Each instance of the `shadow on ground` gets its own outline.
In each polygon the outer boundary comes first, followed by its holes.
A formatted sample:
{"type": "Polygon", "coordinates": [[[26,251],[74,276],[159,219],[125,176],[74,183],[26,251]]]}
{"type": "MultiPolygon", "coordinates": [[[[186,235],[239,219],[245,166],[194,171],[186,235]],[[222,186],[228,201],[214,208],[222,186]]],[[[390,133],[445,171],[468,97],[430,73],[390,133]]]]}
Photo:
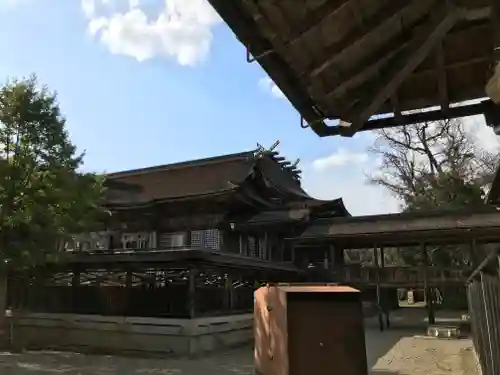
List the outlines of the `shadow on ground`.
{"type": "MultiPolygon", "coordinates": [[[[19,354],[0,353],[0,374],[13,375],[249,375],[253,374],[253,348],[247,347],[194,360],[180,359],[151,359],[129,358],[114,356],[94,356],[71,353],[45,352],[27,352],[19,354]]],[[[470,340],[442,340],[417,338],[425,332],[426,323],[421,311],[399,313],[398,319],[393,320],[393,329],[382,332],[367,319],[366,327],[367,361],[372,375],[440,375],[444,373],[469,374],[473,375],[477,373],[463,370],[465,354],[474,359],[470,340]]],[[[472,359],[467,359],[466,367],[471,368],[475,365],[472,359]]]]}

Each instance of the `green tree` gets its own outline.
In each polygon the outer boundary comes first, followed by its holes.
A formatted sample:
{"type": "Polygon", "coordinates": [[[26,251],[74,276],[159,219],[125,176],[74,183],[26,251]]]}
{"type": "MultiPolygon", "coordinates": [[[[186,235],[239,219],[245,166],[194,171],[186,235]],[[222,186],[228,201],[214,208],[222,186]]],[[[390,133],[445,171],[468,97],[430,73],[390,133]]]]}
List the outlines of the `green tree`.
{"type": "MultiPolygon", "coordinates": [[[[7,265],[14,267],[30,265],[51,260],[59,253],[57,243],[71,234],[88,230],[101,211],[100,205],[103,194],[103,178],[97,175],[78,171],[82,164],[83,154],[77,153],[76,148],[71,142],[65,127],[66,122],[61,113],[55,94],[49,92],[46,87],[39,87],[35,76],[28,79],[10,82],[0,88],[0,277],[7,265]]],[[[0,317],[3,310],[4,297],[0,292],[0,317]]]]}

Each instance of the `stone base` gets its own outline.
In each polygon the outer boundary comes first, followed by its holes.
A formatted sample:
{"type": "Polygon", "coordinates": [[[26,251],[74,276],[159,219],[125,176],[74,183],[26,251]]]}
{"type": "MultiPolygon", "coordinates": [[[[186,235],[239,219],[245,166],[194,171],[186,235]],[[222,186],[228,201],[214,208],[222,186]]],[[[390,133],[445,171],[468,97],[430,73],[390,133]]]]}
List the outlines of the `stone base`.
{"type": "Polygon", "coordinates": [[[253,314],[248,314],[192,319],[169,319],[62,314],[46,314],[31,313],[15,316],[12,322],[11,347],[38,350],[58,350],[91,353],[148,356],[163,356],[168,355],[192,357],[227,348],[251,343],[253,336],[253,314]]]}
{"type": "Polygon", "coordinates": [[[460,328],[457,326],[429,326],[427,330],[427,336],[429,336],[439,338],[447,338],[451,339],[455,338],[455,339],[460,337],[460,328]]]}

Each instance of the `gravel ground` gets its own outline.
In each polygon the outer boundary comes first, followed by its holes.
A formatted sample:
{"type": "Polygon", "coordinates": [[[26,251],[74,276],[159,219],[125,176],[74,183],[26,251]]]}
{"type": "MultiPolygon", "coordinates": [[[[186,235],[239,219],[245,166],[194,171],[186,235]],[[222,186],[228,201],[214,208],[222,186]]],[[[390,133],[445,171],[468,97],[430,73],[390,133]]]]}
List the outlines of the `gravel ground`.
{"type": "MultiPolygon", "coordinates": [[[[179,359],[140,359],[106,356],[95,356],[67,353],[41,352],[28,352],[20,354],[0,353],[0,374],[17,375],[54,375],[58,374],[73,375],[227,375],[252,374],[252,349],[248,347],[195,360],[179,359]]],[[[368,363],[373,375],[441,375],[445,374],[462,375],[479,375],[470,339],[454,340],[444,340],[415,336],[415,331],[391,330],[382,333],[369,328],[366,335],[368,363]]]]}

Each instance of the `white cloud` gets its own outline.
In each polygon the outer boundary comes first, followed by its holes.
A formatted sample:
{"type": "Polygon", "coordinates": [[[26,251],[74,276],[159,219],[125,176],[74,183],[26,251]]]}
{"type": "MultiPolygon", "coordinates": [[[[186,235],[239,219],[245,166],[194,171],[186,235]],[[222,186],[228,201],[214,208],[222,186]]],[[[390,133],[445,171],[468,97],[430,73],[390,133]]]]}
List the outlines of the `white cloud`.
{"type": "Polygon", "coordinates": [[[371,165],[367,168],[364,168],[360,165],[355,165],[350,168],[346,168],[338,171],[332,170],[327,171],[323,170],[319,171],[310,165],[302,167],[303,173],[303,188],[312,196],[319,199],[329,199],[342,198],[347,210],[353,215],[367,215],[393,213],[399,211],[400,202],[386,191],[380,187],[368,184],[367,181],[367,174],[373,171],[375,167],[371,165]]]}
{"type": "Polygon", "coordinates": [[[115,6],[118,0],[82,0],[82,9],[89,21],[89,33],[97,38],[114,54],[130,56],[142,61],[160,56],[173,59],[183,66],[194,66],[205,59],[209,52],[212,41],[212,27],[221,22],[220,17],[206,0],[164,0],[164,7],[158,15],[152,19],[140,8],[141,0],[128,0],[124,10],[110,12],[112,2],[115,6]]]}
{"type": "Polygon", "coordinates": [[[486,125],[484,119],[485,118],[481,115],[464,118],[465,128],[468,132],[474,136],[476,140],[478,145],[483,148],[487,151],[494,152],[500,152],[500,137],[495,134],[492,128],[486,125]]]}
{"type": "Polygon", "coordinates": [[[261,88],[266,91],[271,93],[272,96],[279,99],[283,99],[286,97],[285,96],[279,87],[273,82],[271,78],[267,77],[264,77],[260,79],[258,83],[261,88]]]}
{"type": "Polygon", "coordinates": [[[335,152],[325,157],[314,160],[312,164],[313,168],[318,171],[325,171],[336,167],[340,167],[345,166],[349,164],[362,164],[368,161],[368,154],[365,152],[360,153],[356,152],[351,152],[344,149],[340,149],[335,152]]]}
{"type": "Polygon", "coordinates": [[[81,6],[82,10],[87,18],[90,18],[94,16],[96,11],[96,5],[95,0],[82,0],[81,2],[81,6]]]}
{"type": "Polygon", "coordinates": [[[13,8],[26,3],[28,1],[26,0],[0,0],[0,7],[5,8],[13,8]]]}

